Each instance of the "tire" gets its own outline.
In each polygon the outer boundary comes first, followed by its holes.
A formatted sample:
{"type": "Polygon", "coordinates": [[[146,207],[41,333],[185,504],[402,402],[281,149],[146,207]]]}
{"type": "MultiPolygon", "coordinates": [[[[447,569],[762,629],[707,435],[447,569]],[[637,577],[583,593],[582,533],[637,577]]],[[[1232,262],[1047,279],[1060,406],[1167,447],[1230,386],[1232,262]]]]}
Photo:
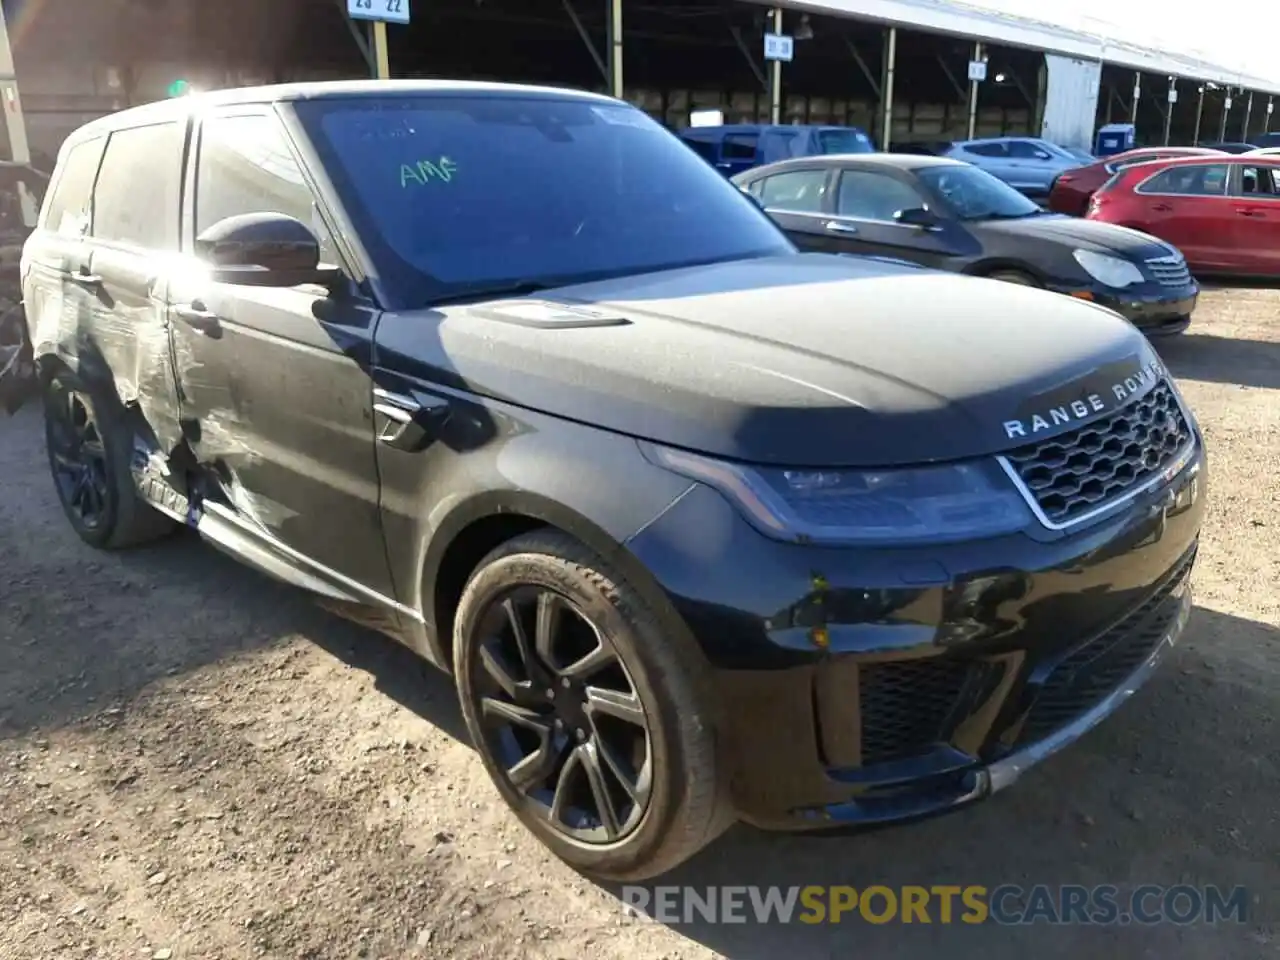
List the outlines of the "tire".
{"type": "Polygon", "coordinates": [[[705,689],[706,667],[689,634],[665,628],[646,603],[615,569],[571,537],[555,531],[536,531],[503,544],[480,563],[465,589],[455,618],[454,665],[465,722],[486,768],[503,798],[525,825],[559,857],[584,874],[611,881],[639,881],[669,871],[715,839],[733,821],[717,764],[711,694],[705,689]],[[532,704],[532,711],[549,718],[539,733],[508,719],[506,702],[532,704]],[[544,596],[559,628],[549,654],[538,654],[539,637],[553,633],[537,629],[544,596]],[[613,799],[615,831],[610,833],[584,756],[595,758],[596,780],[613,799]],[[575,825],[554,810],[555,784],[584,805],[575,825]],[[643,722],[619,720],[613,710],[596,709],[609,693],[609,701],[642,708],[643,722]],[[521,663],[505,600],[518,614],[531,655],[521,663]],[[541,761],[528,765],[532,785],[519,789],[510,773],[528,750],[541,761]],[[572,681],[565,676],[590,660],[604,664],[572,681]],[[518,682],[519,697],[509,697],[499,675],[518,682]],[[643,805],[635,800],[646,781],[649,789],[643,805]],[[636,751],[635,738],[647,739],[646,750],[636,751]],[[623,775],[636,790],[623,789],[623,775]],[[516,750],[516,730],[525,740],[516,750]]]}
{"type": "Polygon", "coordinates": [[[175,523],[145,502],[137,491],[129,465],[132,452],[129,433],[123,422],[118,402],[68,371],[56,374],[43,390],[46,448],[57,495],[69,522],[80,538],[93,547],[106,550],[124,549],[162,538],[177,528],[175,523]],[[69,454],[68,441],[79,435],[78,453],[69,454]],[[83,486],[75,477],[77,470],[84,474],[83,486]],[[91,497],[85,493],[86,485],[95,488],[91,497]],[[82,509],[87,504],[95,509],[82,509]]]}
{"type": "Polygon", "coordinates": [[[990,279],[1022,285],[1037,287],[1043,287],[1043,285],[1037,278],[1026,272],[1013,269],[1000,269],[983,275],[990,279]]]}

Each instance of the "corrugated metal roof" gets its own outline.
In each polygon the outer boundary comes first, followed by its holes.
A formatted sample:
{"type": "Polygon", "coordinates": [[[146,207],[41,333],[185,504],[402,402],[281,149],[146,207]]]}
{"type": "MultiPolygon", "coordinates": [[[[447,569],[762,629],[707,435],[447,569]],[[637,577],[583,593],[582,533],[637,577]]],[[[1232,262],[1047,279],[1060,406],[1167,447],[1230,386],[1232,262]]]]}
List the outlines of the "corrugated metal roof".
{"type": "Polygon", "coordinates": [[[882,23],[1086,59],[1091,59],[1153,73],[1248,88],[1266,93],[1280,94],[1280,80],[1245,75],[1228,65],[1212,63],[1183,51],[1147,49],[1150,40],[1141,37],[1103,36],[1031,18],[979,8],[950,0],[747,0],[772,6],[882,23]]]}

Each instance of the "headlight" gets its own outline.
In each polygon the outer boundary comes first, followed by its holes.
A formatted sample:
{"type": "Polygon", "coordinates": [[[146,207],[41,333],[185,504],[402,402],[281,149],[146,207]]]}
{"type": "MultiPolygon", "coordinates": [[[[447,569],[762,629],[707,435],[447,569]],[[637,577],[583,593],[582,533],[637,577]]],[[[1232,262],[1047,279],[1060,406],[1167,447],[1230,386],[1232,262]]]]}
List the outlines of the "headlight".
{"type": "Polygon", "coordinates": [[[1075,250],[1072,255],[1079,265],[1093,278],[1104,285],[1115,288],[1121,288],[1143,282],[1144,278],[1138,267],[1129,261],[1115,257],[1084,250],[1075,250]]]}
{"type": "Polygon", "coordinates": [[[966,540],[1007,534],[1021,529],[1033,520],[1027,505],[994,463],[981,462],[889,470],[793,469],[748,467],[643,442],[640,449],[651,462],[714,488],[731,501],[760,532],[775,539],[793,542],[828,544],[899,545],[966,540]]]}

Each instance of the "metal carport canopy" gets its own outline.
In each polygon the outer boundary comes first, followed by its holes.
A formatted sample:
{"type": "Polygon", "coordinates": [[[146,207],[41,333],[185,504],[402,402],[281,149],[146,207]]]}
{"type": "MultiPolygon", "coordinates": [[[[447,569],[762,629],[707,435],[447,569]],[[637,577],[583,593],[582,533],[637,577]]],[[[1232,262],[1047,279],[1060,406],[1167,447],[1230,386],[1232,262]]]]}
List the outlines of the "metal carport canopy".
{"type": "Polygon", "coordinates": [[[1153,73],[1246,88],[1269,94],[1280,94],[1280,82],[1242,74],[1221,66],[1171,52],[1153,52],[1142,48],[1140,40],[1126,41],[1119,37],[1102,37],[1045,22],[940,0],[745,0],[762,5],[872,22],[1083,59],[1093,60],[1153,73]]]}

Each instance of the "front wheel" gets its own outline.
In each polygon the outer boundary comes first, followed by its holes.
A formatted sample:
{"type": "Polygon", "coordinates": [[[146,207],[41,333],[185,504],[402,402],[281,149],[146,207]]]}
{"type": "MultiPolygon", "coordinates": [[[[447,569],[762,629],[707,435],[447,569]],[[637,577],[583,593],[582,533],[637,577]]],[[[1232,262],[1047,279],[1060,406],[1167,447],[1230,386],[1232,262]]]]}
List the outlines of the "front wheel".
{"type": "Polygon", "coordinates": [[[1030,274],[1023,271],[1007,269],[994,271],[985,275],[990,279],[1027,286],[1042,287],[1043,285],[1039,280],[1030,274]]]}
{"type": "Polygon", "coordinates": [[[573,867],[606,880],[640,880],[666,872],[712,841],[729,823],[718,774],[709,696],[703,692],[703,667],[689,637],[671,637],[639,595],[612,567],[569,536],[537,531],[504,544],[482,562],[466,587],[456,615],[454,659],[464,718],[486,768],[507,804],[539,839],[573,867]]]}

